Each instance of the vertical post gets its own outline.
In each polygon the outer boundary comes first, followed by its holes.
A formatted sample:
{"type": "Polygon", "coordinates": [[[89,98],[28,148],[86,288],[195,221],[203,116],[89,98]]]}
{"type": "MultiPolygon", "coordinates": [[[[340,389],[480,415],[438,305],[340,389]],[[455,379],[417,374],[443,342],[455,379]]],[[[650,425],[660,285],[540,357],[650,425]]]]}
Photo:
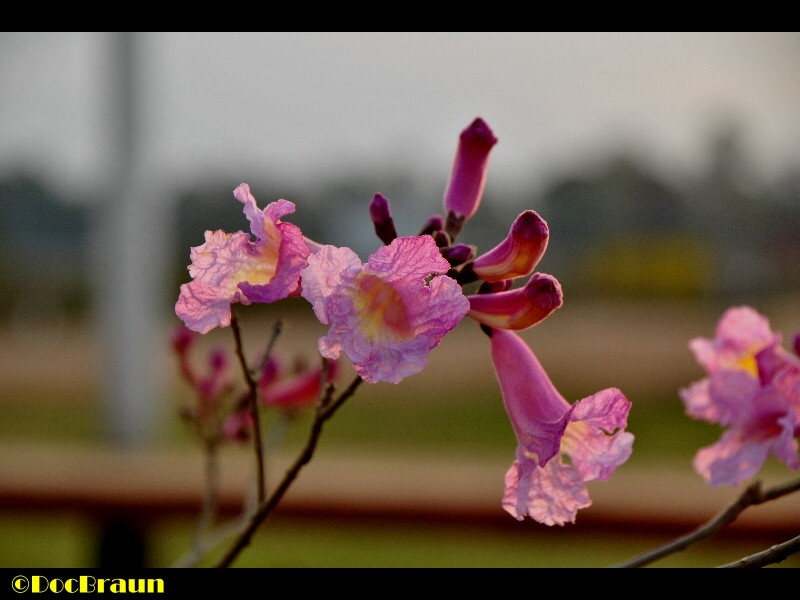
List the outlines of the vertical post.
{"type": "Polygon", "coordinates": [[[158,281],[163,272],[163,218],[166,202],[156,203],[158,184],[147,171],[144,156],[142,86],[140,33],[109,33],[109,65],[106,116],[111,169],[111,175],[99,205],[95,244],[95,273],[97,312],[101,350],[102,393],[106,408],[108,429],[113,440],[123,446],[139,445],[152,436],[157,413],[155,363],[164,345],[156,334],[158,316],[158,281]]]}

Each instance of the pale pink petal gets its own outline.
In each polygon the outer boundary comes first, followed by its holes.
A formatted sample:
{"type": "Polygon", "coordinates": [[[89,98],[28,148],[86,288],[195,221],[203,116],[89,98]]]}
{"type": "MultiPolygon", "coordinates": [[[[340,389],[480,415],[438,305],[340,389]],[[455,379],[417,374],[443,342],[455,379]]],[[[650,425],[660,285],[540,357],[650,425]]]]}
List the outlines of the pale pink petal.
{"type": "Polygon", "coordinates": [[[414,284],[418,287],[425,278],[432,274],[444,274],[450,269],[450,265],[442,256],[432,237],[427,235],[396,238],[388,245],[382,247],[370,256],[366,269],[388,283],[403,283],[414,284]]]}
{"type": "Polygon", "coordinates": [[[693,463],[696,470],[711,486],[736,485],[754,476],[759,470],[768,456],[773,440],[769,439],[749,439],[743,436],[741,431],[737,429],[732,429],[723,434],[722,438],[715,444],[700,449],[695,456],[693,463]]]}
{"type": "Polygon", "coordinates": [[[582,421],[596,428],[612,433],[618,429],[624,429],[627,425],[627,418],[632,404],[618,388],[607,388],[576,402],[571,418],[573,422],[582,421]]]}
{"type": "Polygon", "coordinates": [[[434,277],[426,284],[427,279],[433,274],[446,272],[449,267],[429,235],[396,239],[376,252],[363,267],[352,250],[324,247],[308,259],[308,267],[302,271],[303,296],[310,301],[320,322],[331,325],[327,335],[319,339],[319,348],[322,356],[336,359],[342,352],[351,360],[357,373],[367,382],[385,381],[395,383],[422,370],[427,365],[427,355],[467,312],[469,305],[458,284],[447,276],[434,277]]]}
{"type": "Polygon", "coordinates": [[[315,253],[308,257],[307,266],[301,272],[302,288],[302,296],[310,302],[319,321],[324,324],[329,324],[328,307],[330,298],[337,298],[341,295],[351,293],[356,276],[360,273],[362,266],[359,257],[348,247],[339,248],[325,244],[315,253]]]}
{"type": "Polygon", "coordinates": [[[735,370],[725,370],[714,372],[711,376],[693,384],[688,388],[680,390],[680,395],[684,403],[688,415],[696,419],[700,419],[713,423],[728,425],[746,419],[750,412],[754,400],[759,390],[759,383],[757,379],[745,371],[735,370]]]}
{"type": "Polygon", "coordinates": [[[191,249],[189,272],[194,281],[182,286],[175,312],[190,328],[204,333],[216,326],[227,326],[230,322],[230,304],[237,302],[248,305],[252,302],[270,303],[285,298],[297,290],[300,270],[305,266],[305,259],[309,252],[299,229],[292,224],[279,222],[280,217],[294,211],[294,204],[285,200],[280,200],[267,206],[263,212],[259,210],[247,184],[241,184],[234,192],[234,196],[241,202],[257,241],[253,242],[248,234],[240,231],[229,235],[222,231],[205,231],[205,244],[191,249]]]}
{"type": "Polygon", "coordinates": [[[562,434],[568,423],[573,409],[554,386],[533,352],[517,333],[504,330],[493,330],[490,337],[492,361],[497,379],[500,386],[505,407],[524,456],[536,460],[541,467],[559,452],[562,434]]]}
{"type": "Polygon", "coordinates": [[[768,320],[750,307],[743,306],[728,309],[721,318],[717,326],[715,339],[697,338],[690,341],[690,346],[698,361],[710,374],[722,369],[744,369],[755,375],[755,365],[752,359],[757,353],[766,347],[780,343],[780,336],[771,331],[768,320]]]}
{"type": "Polygon", "coordinates": [[[562,441],[561,452],[567,454],[584,481],[608,479],[620,465],[624,463],[631,456],[634,437],[631,433],[623,431],[627,424],[627,418],[631,404],[618,388],[608,388],[575,403],[569,424],[566,428],[562,441]]]}
{"type": "Polygon", "coordinates": [[[505,491],[502,503],[506,511],[520,521],[527,516],[546,525],[563,525],[569,522],[574,522],[578,510],[592,505],[587,490],[578,472],[573,466],[562,463],[560,458],[556,457],[543,468],[537,466],[535,462],[515,460],[505,477],[505,491]]]}
{"type": "MultiPolygon", "coordinates": [[[[251,231],[256,237],[259,242],[263,242],[266,238],[264,227],[265,219],[265,214],[258,208],[256,200],[251,192],[248,184],[242,182],[233,192],[234,197],[244,205],[243,211],[251,226],[251,231]]],[[[293,212],[294,208],[292,204],[292,210],[286,212],[293,212]]]]}

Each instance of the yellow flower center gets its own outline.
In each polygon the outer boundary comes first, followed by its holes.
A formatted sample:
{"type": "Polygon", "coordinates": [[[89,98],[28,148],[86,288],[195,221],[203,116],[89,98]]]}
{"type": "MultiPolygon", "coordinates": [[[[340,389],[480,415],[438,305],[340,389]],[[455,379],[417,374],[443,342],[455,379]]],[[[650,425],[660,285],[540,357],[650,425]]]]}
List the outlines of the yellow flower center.
{"type": "Polygon", "coordinates": [[[413,336],[414,330],[410,323],[406,307],[397,291],[391,286],[373,274],[363,272],[357,276],[355,284],[356,290],[355,307],[365,335],[373,339],[390,337],[395,341],[404,341],[409,339],[413,336]]]}

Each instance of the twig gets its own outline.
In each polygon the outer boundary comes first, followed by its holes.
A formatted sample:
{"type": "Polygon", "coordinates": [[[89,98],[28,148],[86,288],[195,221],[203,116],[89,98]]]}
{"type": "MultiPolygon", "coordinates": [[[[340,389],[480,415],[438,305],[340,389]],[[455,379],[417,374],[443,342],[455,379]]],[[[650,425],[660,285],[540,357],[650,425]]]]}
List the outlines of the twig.
{"type": "Polygon", "coordinates": [[[683,550],[696,542],[712,536],[716,534],[733,521],[748,507],[760,504],[800,490],[800,480],[762,492],[760,481],[756,481],[745,489],[738,498],[711,519],[690,533],[660,547],[653,549],[625,562],[615,565],[618,568],[627,568],[644,566],[670,554],[683,550]]]}
{"type": "Polygon", "coordinates": [[[219,493],[219,476],[218,441],[210,440],[205,443],[205,462],[206,492],[196,526],[192,548],[189,552],[174,563],[173,567],[191,567],[197,564],[204,556],[208,543],[207,536],[216,515],[219,493]]]}
{"type": "Polygon", "coordinates": [[[772,546],[768,549],[743,558],[737,561],[722,566],[719,568],[752,568],[761,567],[780,562],[794,554],[800,552],[800,535],[783,543],[772,546]]]}
{"type": "Polygon", "coordinates": [[[257,400],[257,385],[251,373],[244,355],[241,337],[241,332],[236,315],[232,315],[231,321],[231,325],[234,336],[236,348],[236,352],[248,389],[248,401],[253,422],[254,434],[254,446],[256,458],[258,501],[259,503],[263,502],[265,495],[265,482],[264,461],[262,445],[260,421],[257,400]]]}
{"type": "Polygon", "coordinates": [[[333,401],[333,386],[327,386],[325,394],[317,407],[314,420],[305,446],[280,483],[265,503],[260,503],[258,510],[254,513],[248,524],[238,537],[234,544],[217,565],[220,568],[229,567],[243,549],[249,545],[253,534],[262,522],[272,513],[302,469],[312,458],[316,449],[324,425],[336,412],[355,392],[363,380],[357,376],[352,383],[333,401]]]}

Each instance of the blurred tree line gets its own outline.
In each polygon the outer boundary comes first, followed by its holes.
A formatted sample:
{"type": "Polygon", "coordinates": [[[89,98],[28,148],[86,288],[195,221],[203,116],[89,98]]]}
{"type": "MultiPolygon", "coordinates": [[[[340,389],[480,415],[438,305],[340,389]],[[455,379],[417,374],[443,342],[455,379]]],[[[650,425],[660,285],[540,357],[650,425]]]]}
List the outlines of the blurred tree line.
{"type": "MultiPolygon", "coordinates": [[[[778,293],[800,289],[800,165],[773,181],[760,181],[741,146],[739,130],[730,126],[712,138],[709,164],[697,177],[684,175],[669,181],[657,175],[632,154],[620,153],[589,165],[575,165],[570,171],[554,176],[536,192],[497,181],[491,175],[479,214],[466,225],[461,240],[487,250],[502,239],[519,210],[535,208],[550,224],[552,242],[539,269],[556,275],[572,297],[605,295],[663,297],[696,297],[778,293]]],[[[39,310],[82,314],[90,308],[88,296],[93,215],[84,203],[69,202],[29,173],[0,180],[0,317],[5,320],[39,310]]],[[[327,243],[351,246],[364,258],[380,244],[373,233],[366,206],[374,193],[381,192],[390,199],[400,235],[414,235],[429,215],[440,210],[445,181],[422,181],[401,173],[350,173],[328,181],[286,181],[265,175],[248,181],[261,206],[280,197],[296,202],[299,211],[287,219],[300,226],[308,237],[327,243]]],[[[173,304],[179,284],[188,280],[189,247],[202,244],[205,229],[247,230],[247,223],[231,193],[238,181],[219,176],[180,190],[176,199],[171,243],[171,280],[165,287],[164,310],[173,304]]]]}

